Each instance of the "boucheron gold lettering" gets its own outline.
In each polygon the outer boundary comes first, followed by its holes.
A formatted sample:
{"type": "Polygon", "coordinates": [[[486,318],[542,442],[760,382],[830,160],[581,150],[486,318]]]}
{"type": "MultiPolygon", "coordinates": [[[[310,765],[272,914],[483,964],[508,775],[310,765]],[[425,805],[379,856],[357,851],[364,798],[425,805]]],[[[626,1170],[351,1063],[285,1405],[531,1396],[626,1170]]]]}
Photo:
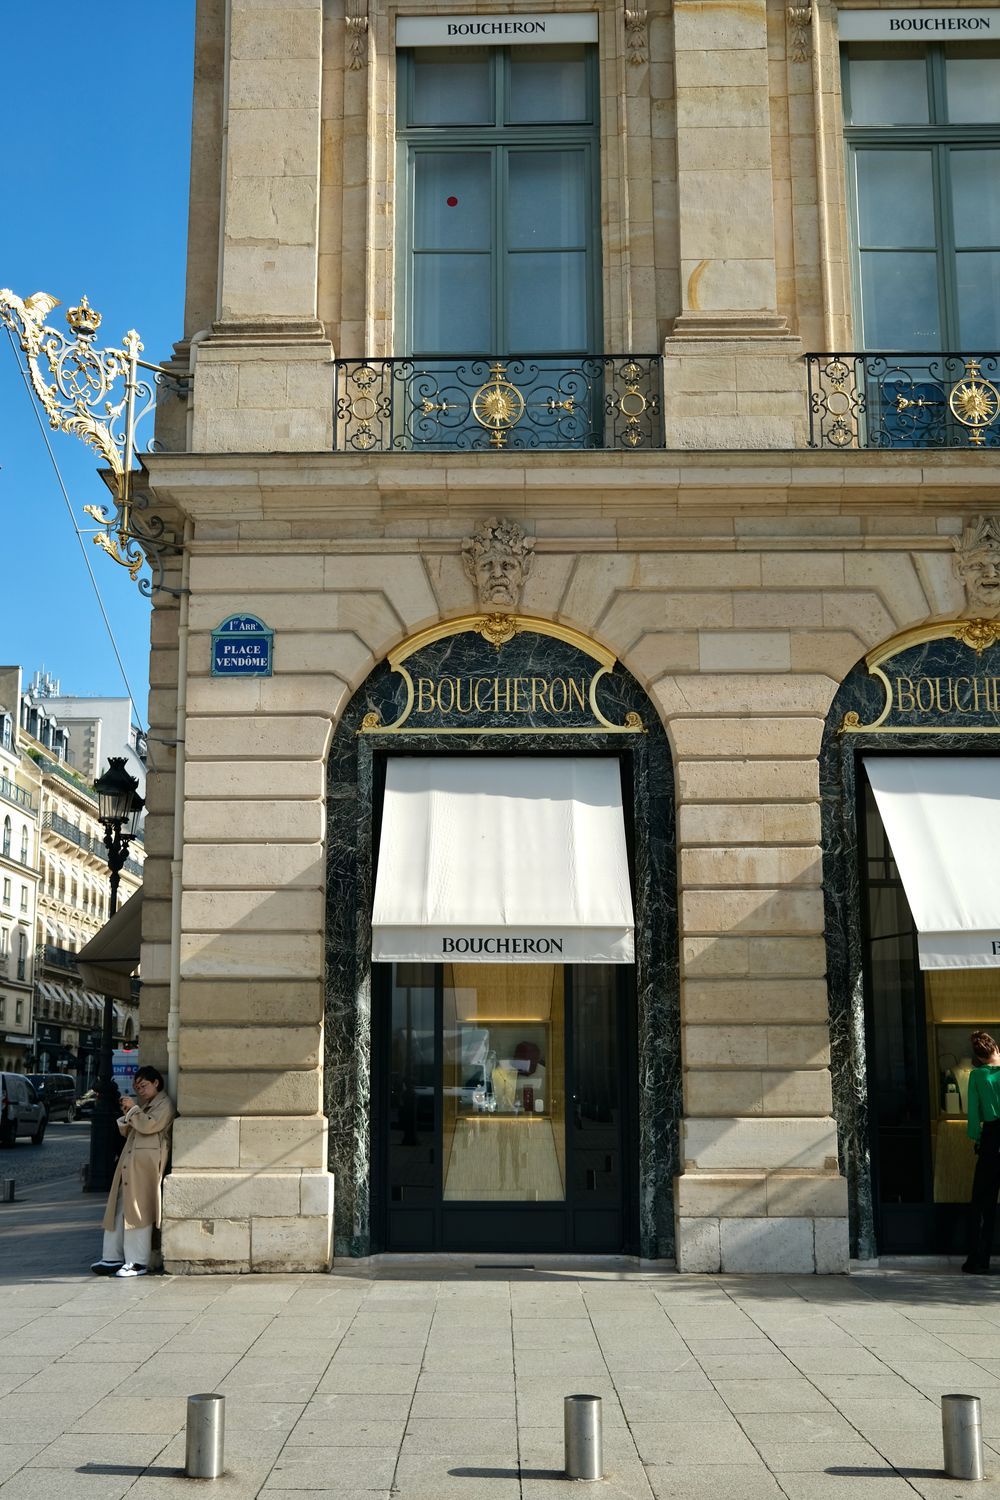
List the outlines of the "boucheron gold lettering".
{"type": "Polygon", "coordinates": [[[912,677],[900,675],[893,684],[894,709],[900,714],[923,716],[932,719],[939,716],[958,715],[977,716],[1000,713],[1000,677],[989,675],[958,675],[954,677],[943,675],[912,677]]]}
{"type": "Polygon", "coordinates": [[[455,675],[436,678],[422,677],[416,678],[413,711],[416,716],[437,715],[447,718],[504,713],[563,716],[586,711],[590,686],[585,679],[558,677],[472,677],[455,675]]]}

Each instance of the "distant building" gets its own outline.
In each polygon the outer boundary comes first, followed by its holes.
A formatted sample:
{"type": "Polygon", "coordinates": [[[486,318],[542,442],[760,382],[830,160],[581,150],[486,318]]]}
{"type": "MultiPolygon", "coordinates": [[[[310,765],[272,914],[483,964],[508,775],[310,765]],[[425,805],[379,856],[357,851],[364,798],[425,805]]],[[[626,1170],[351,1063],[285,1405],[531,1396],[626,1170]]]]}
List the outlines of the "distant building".
{"type": "MultiPolygon", "coordinates": [[[[141,737],[131,724],[128,699],[62,698],[57,681],[40,671],[22,692],[20,668],[0,668],[0,702],[11,770],[0,783],[0,801],[22,806],[11,812],[11,858],[7,854],[6,822],[3,826],[4,871],[0,897],[0,945],[10,910],[9,999],[5,992],[1,1055],[7,1053],[11,1067],[24,1071],[68,1070],[88,1087],[96,1075],[105,997],[84,986],[76,959],[79,951],[97,932],[109,916],[108,867],[93,782],[112,754],[121,754],[144,786],[145,766],[140,754],[141,737]],[[30,865],[17,866],[22,848],[26,848],[30,865]],[[9,865],[11,905],[7,906],[9,865]]],[[[132,1004],[115,1001],[114,1034],[116,1041],[134,1043],[138,1033],[137,988],[132,1004]]],[[[120,903],[124,903],[141,885],[143,850],[139,840],[121,872],[120,903]]]]}
{"type": "Polygon", "coordinates": [[[21,675],[19,667],[0,667],[0,1070],[25,1071],[33,1049],[33,1030],[34,938],[39,877],[39,836],[42,777],[38,767],[26,752],[20,732],[18,706],[21,699],[21,675]]]}
{"type": "Polygon", "coordinates": [[[102,772],[113,754],[124,756],[128,772],[138,780],[140,796],[144,794],[146,775],[146,738],[132,722],[132,706],[128,697],[99,697],[64,695],[60,691],[60,683],[42,668],[35,672],[27,692],[36,707],[49,709],[56,716],[67,745],[67,761],[92,784],[102,772]]]}

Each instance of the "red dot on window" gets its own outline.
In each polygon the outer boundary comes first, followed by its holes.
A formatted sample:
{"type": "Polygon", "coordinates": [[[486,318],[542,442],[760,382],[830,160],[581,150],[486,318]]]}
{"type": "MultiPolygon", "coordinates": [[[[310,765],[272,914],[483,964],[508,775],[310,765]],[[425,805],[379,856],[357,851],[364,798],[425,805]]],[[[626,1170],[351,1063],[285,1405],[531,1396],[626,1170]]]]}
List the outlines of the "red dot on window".
{"type": "Polygon", "coordinates": [[[448,206],[453,207],[458,205],[458,198],[453,195],[447,197],[446,202],[448,206]]]}

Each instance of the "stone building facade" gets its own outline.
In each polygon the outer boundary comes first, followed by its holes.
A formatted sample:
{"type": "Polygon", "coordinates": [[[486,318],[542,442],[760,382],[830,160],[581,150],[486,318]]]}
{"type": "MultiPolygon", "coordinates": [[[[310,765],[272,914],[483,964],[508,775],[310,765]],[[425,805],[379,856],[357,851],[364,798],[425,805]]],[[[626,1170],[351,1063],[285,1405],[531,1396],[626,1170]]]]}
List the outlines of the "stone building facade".
{"type": "MultiPolygon", "coordinates": [[[[997,724],[996,468],[991,349],[948,351],[996,326],[990,293],[972,308],[962,246],[989,244],[910,224],[893,237],[871,218],[896,189],[878,175],[901,143],[930,155],[990,146],[1000,125],[960,126],[957,99],[1000,65],[969,21],[981,12],[677,1],[642,11],[558,0],[546,10],[329,0],[199,0],[187,309],[174,367],[191,381],[159,410],[161,450],[145,458],[150,504],[176,537],[152,616],[150,731],[165,769],[149,780],[142,969],[142,1058],[169,1068],[179,1108],[162,1237],[168,1270],[325,1269],[333,1256],[391,1248],[611,1248],[699,1270],[846,1271],[851,1259],[916,1249],[952,1252],[964,1177],[941,1101],[955,1037],[927,1037],[937,1023],[991,1022],[1000,1006],[990,968],[962,970],[978,988],[962,997],[921,978],[908,907],[889,959],[878,943],[875,862],[898,903],[899,877],[865,790],[864,757],[987,756],[997,724]],[[635,921],[635,977],[620,990],[619,1095],[611,1112],[577,1110],[574,1152],[593,1119],[615,1122],[618,1229],[508,1230],[517,1213],[452,1238],[440,1183],[389,1180],[420,1112],[394,1053],[401,979],[372,961],[372,892],[395,761],[476,755],[603,756],[622,766],[635,921]],[[249,616],[269,632],[270,673],[219,668],[218,632],[249,616]],[[944,289],[938,321],[907,305],[889,259],[930,254],[944,289]],[[520,572],[499,600],[468,559],[490,551],[500,521],[520,572]],[[573,724],[556,720],[553,680],[592,684],[573,724]],[[905,1136],[924,1177],[903,1182],[892,1154],[905,1136]],[[429,1203],[424,1228],[392,1229],[409,1200],[429,1203]],[[935,21],[895,53],[897,16],[935,21]],[[513,681],[545,683],[511,720],[513,681]],[[534,364],[514,332],[540,328],[534,364]],[[892,1060],[922,1036],[915,1072],[892,1060]],[[473,327],[480,361],[454,341],[473,327]]],[[[956,220],[966,164],[950,158],[956,220]]],[[[584,1165],[580,1203],[605,1167],[584,1165]]],[[[453,1107],[428,1073],[438,1111],[453,1107]]]]}

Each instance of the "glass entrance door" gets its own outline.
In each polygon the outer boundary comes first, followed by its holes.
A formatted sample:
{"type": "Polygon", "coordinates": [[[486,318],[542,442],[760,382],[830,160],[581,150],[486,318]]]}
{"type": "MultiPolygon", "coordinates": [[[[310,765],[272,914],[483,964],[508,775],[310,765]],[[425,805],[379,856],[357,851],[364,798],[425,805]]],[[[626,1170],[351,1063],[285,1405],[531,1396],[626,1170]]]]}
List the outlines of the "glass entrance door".
{"type": "Polygon", "coordinates": [[[632,1113],[628,1072],[631,969],[613,965],[406,964],[376,965],[376,1085],[373,1114],[376,1211],[381,1206],[383,1249],[619,1253],[632,1249],[629,1172],[632,1113]]]}

